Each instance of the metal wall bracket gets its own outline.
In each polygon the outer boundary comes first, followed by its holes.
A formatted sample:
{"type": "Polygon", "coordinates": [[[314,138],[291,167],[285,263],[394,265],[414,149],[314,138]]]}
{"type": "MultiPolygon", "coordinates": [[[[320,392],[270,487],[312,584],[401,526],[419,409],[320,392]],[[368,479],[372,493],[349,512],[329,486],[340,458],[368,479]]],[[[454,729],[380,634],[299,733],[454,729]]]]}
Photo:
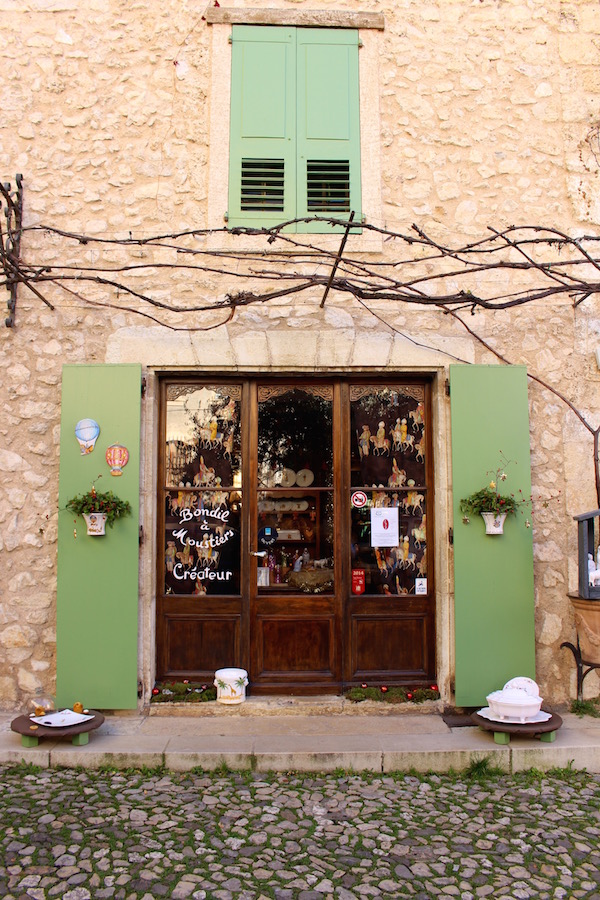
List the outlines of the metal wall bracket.
{"type": "Polygon", "coordinates": [[[570,642],[565,642],[561,643],[560,647],[569,649],[572,653],[574,658],[577,670],[577,701],[583,701],[583,681],[590,672],[600,668],[600,663],[591,663],[583,659],[579,645],[579,640],[578,638],[576,646],[570,642]]]}
{"type": "Polygon", "coordinates": [[[20,247],[22,224],[23,200],[23,178],[22,174],[16,174],[16,190],[11,190],[11,183],[4,183],[0,185],[0,193],[4,202],[2,210],[6,221],[6,231],[0,226],[0,262],[6,286],[10,296],[7,302],[8,314],[5,320],[6,327],[14,327],[17,301],[17,291],[19,280],[20,247]]]}

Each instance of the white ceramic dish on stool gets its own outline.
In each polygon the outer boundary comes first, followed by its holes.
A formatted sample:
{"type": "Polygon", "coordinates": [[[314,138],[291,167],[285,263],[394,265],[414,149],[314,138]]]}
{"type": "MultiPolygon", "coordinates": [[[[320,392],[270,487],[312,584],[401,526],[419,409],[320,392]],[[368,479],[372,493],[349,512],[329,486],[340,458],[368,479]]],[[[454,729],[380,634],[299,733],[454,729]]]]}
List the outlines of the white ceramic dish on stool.
{"type": "Polygon", "coordinates": [[[543,698],[534,696],[519,688],[512,687],[493,692],[486,697],[489,709],[493,716],[501,720],[507,718],[516,719],[520,722],[524,723],[536,716],[540,711],[543,698]]]}

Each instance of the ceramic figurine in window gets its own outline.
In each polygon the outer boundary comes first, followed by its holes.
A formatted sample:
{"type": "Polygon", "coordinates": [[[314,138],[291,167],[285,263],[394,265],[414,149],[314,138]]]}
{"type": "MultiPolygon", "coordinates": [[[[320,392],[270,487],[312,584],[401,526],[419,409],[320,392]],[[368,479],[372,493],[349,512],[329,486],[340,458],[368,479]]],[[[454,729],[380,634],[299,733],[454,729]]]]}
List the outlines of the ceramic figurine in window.
{"type": "Polygon", "coordinates": [[[184,566],[188,566],[192,563],[191,549],[190,545],[186,544],[182,551],[177,553],[177,557],[181,562],[184,566]]]}
{"type": "Polygon", "coordinates": [[[422,545],[426,542],[426,514],[424,514],[420,525],[412,529],[412,533],[415,543],[415,547],[420,550],[422,545]]]}
{"type": "Polygon", "coordinates": [[[214,485],[217,489],[213,496],[213,508],[220,506],[226,505],[228,498],[228,493],[225,491],[219,490],[221,487],[221,479],[218,475],[214,480],[214,485]]]}
{"type": "Polygon", "coordinates": [[[177,550],[176,545],[174,541],[167,541],[167,547],[165,551],[165,560],[166,568],[169,573],[173,572],[175,561],[177,554],[177,550]]]}
{"type": "Polygon", "coordinates": [[[422,401],[420,401],[417,406],[416,409],[409,412],[409,416],[412,420],[412,426],[413,432],[417,432],[424,423],[424,405],[422,401]]]}
{"type": "Polygon", "coordinates": [[[416,455],[416,462],[425,462],[425,440],[423,436],[420,441],[415,445],[416,455]]]}
{"type": "Polygon", "coordinates": [[[210,433],[210,438],[211,444],[217,440],[218,426],[217,418],[213,416],[210,421],[209,425],[210,433]]]}
{"type": "Polygon", "coordinates": [[[313,523],[305,523],[303,530],[303,539],[311,543],[314,539],[315,533],[315,529],[313,523]]]}
{"type": "Polygon", "coordinates": [[[397,418],[394,427],[390,429],[390,433],[392,440],[392,451],[399,451],[401,445],[402,439],[401,422],[400,418],[397,418]]]}
{"type": "Polygon", "coordinates": [[[402,559],[405,564],[408,559],[409,555],[409,538],[406,534],[402,540],[401,551],[402,549],[402,559]]]}
{"type": "Polygon", "coordinates": [[[359,457],[362,458],[368,456],[370,451],[371,433],[369,426],[365,424],[362,427],[362,431],[360,435],[358,435],[359,457]]]}
{"type": "Polygon", "coordinates": [[[395,456],[392,461],[392,473],[388,479],[388,487],[401,487],[406,481],[406,471],[399,469],[395,456]]]}
{"type": "Polygon", "coordinates": [[[203,456],[200,456],[199,465],[199,471],[194,475],[193,482],[194,486],[204,486],[205,484],[204,478],[207,470],[207,466],[205,465],[203,456]]]}
{"type": "Polygon", "coordinates": [[[233,447],[234,437],[234,433],[232,430],[223,441],[223,454],[225,458],[229,459],[230,463],[232,461],[233,447]]]}
{"type": "Polygon", "coordinates": [[[389,454],[391,445],[390,439],[386,438],[385,423],[381,420],[378,424],[378,429],[375,436],[370,437],[375,449],[373,451],[374,455],[385,455],[389,454]]]}
{"type": "Polygon", "coordinates": [[[226,422],[231,423],[236,419],[236,404],[234,399],[230,399],[229,403],[223,409],[220,414],[221,418],[226,422]]]}

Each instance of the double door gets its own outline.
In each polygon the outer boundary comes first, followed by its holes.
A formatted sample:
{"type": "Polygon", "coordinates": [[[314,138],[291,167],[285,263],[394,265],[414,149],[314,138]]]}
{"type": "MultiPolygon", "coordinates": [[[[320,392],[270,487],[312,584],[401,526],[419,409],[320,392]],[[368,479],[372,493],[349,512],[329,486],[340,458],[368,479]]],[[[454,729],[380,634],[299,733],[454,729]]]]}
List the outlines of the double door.
{"type": "Polygon", "coordinates": [[[327,380],[165,380],[162,385],[161,448],[157,582],[157,679],[211,679],[215,670],[229,665],[248,669],[252,692],[303,693],[335,692],[352,683],[422,683],[435,677],[432,548],[431,448],[428,381],[358,382],[340,378],[327,380]]]}

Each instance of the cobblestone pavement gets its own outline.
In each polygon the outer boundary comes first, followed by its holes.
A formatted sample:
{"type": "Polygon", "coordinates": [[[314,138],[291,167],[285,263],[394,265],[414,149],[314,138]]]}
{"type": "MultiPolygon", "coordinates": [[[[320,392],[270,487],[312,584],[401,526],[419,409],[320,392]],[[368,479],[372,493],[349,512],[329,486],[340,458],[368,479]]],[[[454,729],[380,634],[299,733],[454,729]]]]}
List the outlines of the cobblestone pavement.
{"type": "Polygon", "coordinates": [[[548,774],[495,775],[482,771],[443,776],[285,775],[269,776],[246,773],[188,773],[49,770],[24,766],[0,768],[0,897],[67,900],[185,898],[334,900],[377,897],[444,898],[600,898],[600,777],[567,771],[548,774]]]}

